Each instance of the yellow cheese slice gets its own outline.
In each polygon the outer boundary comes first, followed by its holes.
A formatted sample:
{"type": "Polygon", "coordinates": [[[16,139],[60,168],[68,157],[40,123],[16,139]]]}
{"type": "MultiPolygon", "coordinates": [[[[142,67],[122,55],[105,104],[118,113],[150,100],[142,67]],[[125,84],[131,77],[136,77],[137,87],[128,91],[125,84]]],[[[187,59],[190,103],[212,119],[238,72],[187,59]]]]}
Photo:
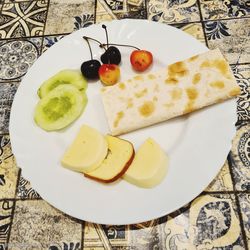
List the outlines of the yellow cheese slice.
{"type": "Polygon", "coordinates": [[[62,165],[67,168],[76,171],[81,172],[85,172],[92,171],[98,167],[107,155],[108,147],[107,143],[104,136],[95,129],[85,125],[83,125],[77,135],[73,142],[70,146],[66,151],[61,161],[62,165]]]}
{"type": "Polygon", "coordinates": [[[168,163],[168,157],[160,146],[160,145],[155,142],[152,138],[149,138],[141,145],[136,154],[132,163],[128,169],[123,176],[123,179],[130,183],[140,187],[147,188],[151,188],[159,184],[164,178],[166,176],[168,163]]]}

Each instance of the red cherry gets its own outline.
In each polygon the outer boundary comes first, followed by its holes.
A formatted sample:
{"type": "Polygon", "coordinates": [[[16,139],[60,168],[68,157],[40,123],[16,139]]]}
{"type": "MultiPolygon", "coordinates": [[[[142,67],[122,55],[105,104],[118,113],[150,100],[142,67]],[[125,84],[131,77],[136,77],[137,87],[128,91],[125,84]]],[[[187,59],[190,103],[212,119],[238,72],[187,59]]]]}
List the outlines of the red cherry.
{"type": "Polygon", "coordinates": [[[130,57],[130,61],[132,66],[134,70],[141,72],[142,72],[149,68],[153,61],[153,56],[151,52],[144,50],[135,50],[131,53],[130,57]]]}
{"type": "Polygon", "coordinates": [[[99,72],[99,77],[102,83],[107,86],[113,85],[117,83],[120,77],[120,67],[115,64],[103,64],[99,69],[98,74],[99,72]]]}

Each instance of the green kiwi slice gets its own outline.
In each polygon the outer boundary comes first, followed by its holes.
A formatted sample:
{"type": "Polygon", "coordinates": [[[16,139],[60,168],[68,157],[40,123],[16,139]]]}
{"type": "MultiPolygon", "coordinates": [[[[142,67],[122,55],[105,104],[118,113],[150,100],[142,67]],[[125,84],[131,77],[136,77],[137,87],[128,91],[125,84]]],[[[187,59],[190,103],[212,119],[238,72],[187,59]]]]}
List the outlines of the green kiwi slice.
{"type": "Polygon", "coordinates": [[[77,89],[82,90],[86,90],[87,86],[87,82],[85,78],[83,76],[80,71],[76,70],[66,69],[60,71],[56,74],[48,79],[49,80],[44,81],[38,90],[37,93],[40,98],[42,98],[55,88],[60,85],[66,85],[70,84],[74,85],[77,89]]]}
{"type": "Polygon", "coordinates": [[[85,108],[87,101],[87,97],[85,92],[80,92],[75,86],[63,84],[58,86],[52,90],[38,102],[35,109],[34,118],[36,124],[46,131],[59,130],[66,127],[79,117],[85,108]]]}

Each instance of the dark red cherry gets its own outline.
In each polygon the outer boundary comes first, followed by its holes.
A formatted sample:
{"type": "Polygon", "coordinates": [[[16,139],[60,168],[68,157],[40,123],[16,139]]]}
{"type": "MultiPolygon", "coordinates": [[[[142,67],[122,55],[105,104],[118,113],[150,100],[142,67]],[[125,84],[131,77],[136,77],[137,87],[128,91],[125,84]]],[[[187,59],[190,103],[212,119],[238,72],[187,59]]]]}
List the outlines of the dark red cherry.
{"type": "Polygon", "coordinates": [[[99,78],[99,74],[98,73],[99,69],[101,66],[100,62],[97,60],[93,60],[95,59],[87,61],[86,61],[82,63],[81,67],[81,71],[84,77],[86,77],[88,79],[94,79],[92,80],[99,78]]]}
{"type": "MultiPolygon", "coordinates": [[[[121,60],[121,54],[119,50],[119,49],[114,46],[109,46],[108,36],[107,27],[104,25],[102,25],[102,27],[105,31],[106,37],[106,44],[107,48],[105,52],[101,55],[101,59],[102,63],[107,64],[116,64],[116,65],[120,64],[121,60]]],[[[102,46],[100,46],[104,48],[106,47],[102,46]]]]}
{"type": "Polygon", "coordinates": [[[110,46],[105,52],[105,53],[101,55],[101,59],[102,63],[107,64],[114,64],[119,65],[121,61],[121,55],[120,50],[113,46],[110,46]]]}
{"type": "Polygon", "coordinates": [[[90,52],[91,56],[91,60],[86,61],[82,63],[81,68],[80,67],[82,75],[88,79],[97,79],[99,78],[99,74],[98,74],[101,63],[97,60],[93,59],[93,56],[89,41],[88,42],[88,37],[84,36],[83,38],[85,39],[88,45],[90,52]]]}

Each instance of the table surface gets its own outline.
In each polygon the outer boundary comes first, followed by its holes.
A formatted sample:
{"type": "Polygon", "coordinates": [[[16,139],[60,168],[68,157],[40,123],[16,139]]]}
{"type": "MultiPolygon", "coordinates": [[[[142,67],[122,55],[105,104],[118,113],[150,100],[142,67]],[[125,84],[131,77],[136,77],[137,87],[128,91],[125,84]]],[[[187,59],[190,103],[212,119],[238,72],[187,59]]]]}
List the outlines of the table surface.
{"type": "Polygon", "coordinates": [[[36,1],[16,0],[0,0],[0,7],[0,249],[48,249],[52,250],[105,249],[250,249],[250,109],[250,2],[246,0],[132,0],[40,0],[36,1]],[[94,224],[78,220],[66,215],[52,207],[45,201],[41,199],[39,195],[23,177],[20,169],[16,164],[11,148],[8,128],[11,105],[16,91],[23,77],[29,68],[41,54],[64,36],[74,31],[102,21],[125,18],[147,19],[172,25],[192,35],[210,48],[220,48],[230,64],[241,89],[241,94],[237,99],[237,132],[233,140],[231,150],[219,174],[206,189],[202,194],[184,207],[173,213],[158,219],[140,224],[119,226],[94,224]],[[28,58],[25,53],[25,49],[14,49],[16,41],[21,42],[21,48],[27,45],[32,46],[32,52],[28,58]]]}

